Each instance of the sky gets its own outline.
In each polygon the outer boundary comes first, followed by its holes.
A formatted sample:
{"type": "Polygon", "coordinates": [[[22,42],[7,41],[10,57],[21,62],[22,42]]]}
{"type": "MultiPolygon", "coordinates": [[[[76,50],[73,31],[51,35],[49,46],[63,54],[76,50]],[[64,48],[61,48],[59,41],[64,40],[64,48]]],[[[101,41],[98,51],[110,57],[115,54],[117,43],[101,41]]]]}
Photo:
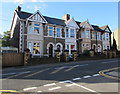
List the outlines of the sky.
{"type": "Polygon", "coordinates": [[[91,24],[100,26],[109,25],[110,29],[113,31],[115,31],[117,29],[118,25],[118,2],[43,2],[45,1],[40,2],[36,2],[36,0],[32,0],[31,2],[24,2],[24,0],[21,1],[19,0],[21,2],[15,1],[14,0],[10,2],[2,2],[0,5],[0,11],[2,10],[2,12],[0,12],[0,22],[0,26],[3,26],[0,28],[0,32],[2,35],[4,31],[10,30],[11,25],[13,17],[14,12],[18,5],[21,5],[22,9],[22,11],[24,11],[32,13],[36,12],[38,10],[40,11],[42,15],[62,19],[62,16],[67,13],[70,14],[71,18],[73,18],[77,21],[81,21],[79,22],[86,21],[88,19],[90,23],[91,24]]]}

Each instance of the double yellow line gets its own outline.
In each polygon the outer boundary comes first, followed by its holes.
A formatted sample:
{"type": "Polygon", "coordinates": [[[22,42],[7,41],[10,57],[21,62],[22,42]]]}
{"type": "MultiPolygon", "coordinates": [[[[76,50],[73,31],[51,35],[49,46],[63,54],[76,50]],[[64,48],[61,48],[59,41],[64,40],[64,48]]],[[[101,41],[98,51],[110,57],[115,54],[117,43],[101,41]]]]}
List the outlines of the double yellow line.
{"type": "Polygon", "coordinates": [[[106,72],[113,71],[119,69],[120,69],[120,67],[116,67],[116,68],[107,69],[99,72],[99,74],[108,78],[119,80],[120,80],[120,78],[111,76],[104,73],[106,72]]]}
{"type": "Polygon", "coordinates": [[[0,90],[0,94],[26,94],[15,90],[0,90]]]}

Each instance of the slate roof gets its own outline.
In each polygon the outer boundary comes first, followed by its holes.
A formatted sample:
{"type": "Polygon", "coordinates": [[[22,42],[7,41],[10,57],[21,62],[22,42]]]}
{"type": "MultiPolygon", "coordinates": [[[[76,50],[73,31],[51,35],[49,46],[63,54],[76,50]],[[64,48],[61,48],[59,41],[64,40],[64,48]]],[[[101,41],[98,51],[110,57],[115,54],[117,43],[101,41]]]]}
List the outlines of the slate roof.
{"type": "Polygon", "coordinates": [[[31,13],[20,11],[16,11],[18,15],[21,19],[25,19],[31,16],[33,14],[31,13]]]}
{"type": "Polygon", "coordinates": [[[95,25],[92,25],[92,27],[93,27],[95,31],[99,31],[104,32],[104,30],[102,30],[99,26],[95,25]]]}
{"type": "MultiPolygon", "coordinates": [[[[45,16],[43,16],[49,24],[52,24],[65,26],[66,25],[64,20],[59,19],[45,16]]],[[[31,16],[33,14],[31,13],[20,11],[16,11],[18,15],[21,19],[25,19],[31,16]]]]}
{"type": "Polygon", "coordinates": [[[65,21],[60,19],[50,17],[44,16],[43,16],[49,24],[54,24],[59,25],[66,26],[65,21]]]}
{"type": "MultiPolygon", "coordinates": [[[[61,19],[49,17],[45,16],[43,16],[49,24],[53,24],[57,25],[66,26],[65,22],[66,21],[61,19]]],[[[21,19],[25,19],[31,16],[32,15],[34,14],[22,11],[16,11],[18,15],[21,19]]],[[[107,26],[108,25],[100,27],[96,25],[92,25],[92,26],[94,29],[94,30],[103,32],[107,26]]],[[[76,21],[76,22],[79,27],[84,25],[86,22],[87,21],[82,22],[76,21]]]]}

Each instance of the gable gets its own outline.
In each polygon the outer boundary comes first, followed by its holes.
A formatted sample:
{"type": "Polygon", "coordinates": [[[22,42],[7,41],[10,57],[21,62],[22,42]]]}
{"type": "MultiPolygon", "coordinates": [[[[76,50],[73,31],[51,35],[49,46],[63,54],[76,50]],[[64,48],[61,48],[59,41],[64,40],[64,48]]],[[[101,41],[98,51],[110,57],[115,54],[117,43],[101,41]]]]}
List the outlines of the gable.
{"type": "Polygon", "coordinates": [[[110,32],[109,28],[107,27],[105,30],[105,31],[110,32]]]}
{"type": "Polygon", "coordinates": [[[93,29],[93,27],[87,22],[86,21],[82,27],[85,28],[89,29],[93,29]]]}
{"type": "Polygon", "coordinates": [[[43,23],[47,23],[47,22],[43,16],[41,15],[39,11],[38,11],[32,15],[28,18],[28,20],[33,21],[42,22],[43,23]]]}
{"type": "Polygon", "coordinates": [[[79,28],[79,27],[75,21],[73,20],[75,19],[72,19],[70,20],[66,23],[68,27],[69,26],[72,27],[79,28]]]}

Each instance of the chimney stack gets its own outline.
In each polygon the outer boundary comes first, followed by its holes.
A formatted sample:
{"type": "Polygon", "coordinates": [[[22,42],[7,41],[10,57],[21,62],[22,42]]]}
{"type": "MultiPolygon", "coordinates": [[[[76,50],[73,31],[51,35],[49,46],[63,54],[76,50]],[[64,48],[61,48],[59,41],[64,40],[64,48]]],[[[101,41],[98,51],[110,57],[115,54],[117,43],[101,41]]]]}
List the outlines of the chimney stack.
{"type": "Polygon", "coordinates": [[[62,19],[66,21],[70,20],[70,14],[66,14],[61,18],[64,18],[62,19]]]}
{"type": "Polygon", "coordinates": [[[19,5],[16,9],[17,11],[21,11],[21,7],[19,5]]]}

